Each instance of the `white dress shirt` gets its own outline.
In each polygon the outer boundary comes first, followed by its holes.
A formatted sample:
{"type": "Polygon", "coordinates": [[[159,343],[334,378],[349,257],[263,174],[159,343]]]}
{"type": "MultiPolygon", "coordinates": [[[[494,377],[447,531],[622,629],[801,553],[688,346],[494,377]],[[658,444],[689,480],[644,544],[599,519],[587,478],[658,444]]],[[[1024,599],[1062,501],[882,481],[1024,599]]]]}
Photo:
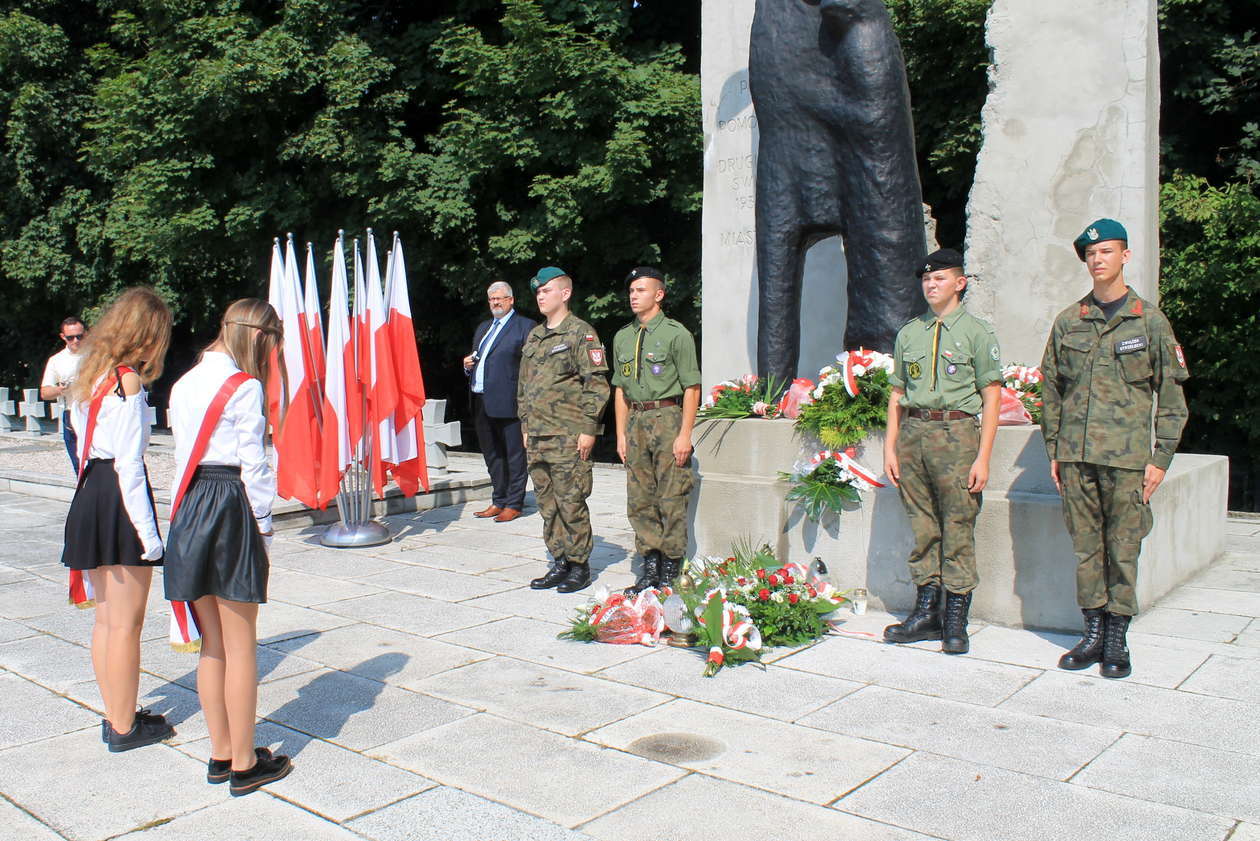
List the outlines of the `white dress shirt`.
{"type": "MultiPolygon", "coordinates": [[[[209,465],[239,466],[249,504],[263,534],[272,532],[272,506],[276,491],[276,480],[264,448],[265,419],[263,386],[256,378],[240,385],[228,402],[211,436],[200,464],[209,465]]],[[[176,457],[176,489],[189,466],[191,452],[210,404],[225,381],[240,370],[228,354],[207,350],[199,363],[176,382],[171,391],[168,417],[174,438],[176,457]]]]}
{"type": "Polygon", "coordinates": [[[137,393],[123,398],[117,396],[115,375],[112,369],[107,375],[111,386],[101,405],[93,435],[90,455],[84,452],[86,430],[90,401],[72,404],[71,423],[77,434],[77,447],[81,465],[88,459],[113,459],[125,508],[144,549],[142,560],[160,560],[164,551],[150,499],[143,456],[150,438],[147,393],[143,388],[137,393]]]}
{"type": "Polygon", "coordinates": [[[506,323],[514,315],[514,309],[510,309],[507,313],[500,318],[494,320],[483,339],[483,343],[486,337],[490,337],[490,341],[486,342],[483,347],[479,347],[479,357],[474,372],[472,388],[473,392],[479,394],[484,393],[484,369],[485,359],[491,349],[497,341],[506,323]]]}

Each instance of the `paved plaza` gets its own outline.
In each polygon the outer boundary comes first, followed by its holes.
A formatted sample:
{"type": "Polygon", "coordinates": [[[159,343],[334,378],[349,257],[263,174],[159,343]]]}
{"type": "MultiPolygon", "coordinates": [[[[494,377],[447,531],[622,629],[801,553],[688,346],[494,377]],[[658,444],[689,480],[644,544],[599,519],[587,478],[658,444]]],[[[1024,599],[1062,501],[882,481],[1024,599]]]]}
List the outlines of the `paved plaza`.
{"type": "MultiPolygon", "coordinates": [[[[365,551],[322,549],[316,528],[297,526],[276,536],[269,602],[260,612],[259,741],[294,757],[292,776],[243,799],[204,782],[207,736],[195,693],[195,656],[171,652],[157,577],[142,652],[141,704],[166,715],[178,731],[171,743],[110,755],[100,741],[100,708],[87,651],[92,614],[66,606],[65,575],[59,563],[65,502],[0,491],[0,840],[242,841],[283,839],[404,841],[537,841],[713,838],[725,841],[863,841],[869,839],[1260,841],[1260,521],[1230,519],[1226,554],[1133,624],[1134,677],[1119,682],[1053,668],[1070,637],[973,624],[972,654],[947,658],[928,644],[896,648],[877,641],[888,614],[846,615],[833,634],[811,648],[773,651],[765,661],[701,678],[702,656],[680,648],[580,644],[555,637],[593,590],[567,596],[528,589],[546,559],[537,512],[505,525],[472,518],[482,502],[387,518],[394,542],[365,551]]],[[[624,472],[595,470],[596,586],[621,587],[632,582],[633,537],[624,513],[624,472]]]]}

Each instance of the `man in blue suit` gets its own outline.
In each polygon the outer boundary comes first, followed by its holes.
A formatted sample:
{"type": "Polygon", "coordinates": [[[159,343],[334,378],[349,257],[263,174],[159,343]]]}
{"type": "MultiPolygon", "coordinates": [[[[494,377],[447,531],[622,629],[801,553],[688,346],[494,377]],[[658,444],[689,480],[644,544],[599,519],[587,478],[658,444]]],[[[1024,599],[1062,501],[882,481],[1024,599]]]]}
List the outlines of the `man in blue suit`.
{"type": "Polygon", "coordinates": [[[510,522],[521,515],[528,473],[520,421],[517,415],[517,386],[523,342],[537,322],[513,311],[514,297],[511,287],[502,280],[488,286],[487,295],[492,318],[479,324],[473,338],[473,352],[464,358],[464,370],[469,377],[474,426],[493,486],[492,505],[474,515],[483,518],[493,517],[496,522],[510,522]]]}

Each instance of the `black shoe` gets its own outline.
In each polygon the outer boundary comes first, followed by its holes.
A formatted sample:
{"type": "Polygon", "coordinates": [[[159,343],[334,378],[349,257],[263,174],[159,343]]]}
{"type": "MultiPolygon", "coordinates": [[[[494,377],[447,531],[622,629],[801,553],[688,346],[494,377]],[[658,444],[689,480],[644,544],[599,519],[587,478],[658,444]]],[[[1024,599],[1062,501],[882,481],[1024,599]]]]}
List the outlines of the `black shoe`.
{"type": "MultiPolygon", "coordinates": [[[[160,714],[154,714],[148,708],[144,708],[137,711],[136,718],[145,718],[149,720],[154,720],[164,724],[165,720],[164,716],[160,714]]],[[[101,718],[101,741],[108,744],[108,739],[109,727],[107,719],[101,718]]]]}
{"type": "Polygon", "coordinates": [[[121,752],[160,742],[175,735],[174,729],[159,715],[137,713],[133,726],[127,733],[120,734],[106,721],[106,743],[110,752],[121,752]]]}
{"type": "Polygon", "coordinates": [[[1114,613],[1106,612],[1102,660],[1100,671],[1102,677],[1115,679],[1127,677],[1131,674],[1131,662],[1126,636],[1131,617],[1114,613]]]}
{"type": "Polygon", "coordinates": [[[913,611],[903,622],[886,627],[884,633],[884,641],[897,644],[928,640],[938,640],[942,638],[942,631],[940,611],[941,589],[939,585],[928,584],[918,586],[916,604],[913,611]]]}
{"type": "Polygon", "coordinates": [[[642,572],[633,584],[623,590],[626,596],[636,596],[645,590],[659,586],[661,558],[660,552],[656,550],[650,550],[643,555],[642,572]]]}
{"type": "MultiPolygon", "coordinates": [[[[211,784],[220,784],[228,781],[231,775],[231,759],[222,760],[208,759],[206,781],[211,784]]],[[[256,759],[261,759],[265,756],[271,756],[268,748],[255,748],[256,759]]]]}
{"type": "Polygon", "coordinates": [[[1084,632],[1080,641],[1069,651],[1060,657],[1058,664],[1059,668],[1067,670],[1082,670],[1102,660],[1105,610],[1101,608],[1083,610],[1084,622],[1084,632]]]}
{"type": "Polygon", "coordinates": [[[966,654],[969,650],[969,641],[967,630],[969,608],[972,600],[972,593],[960,594],[946,591],[945,606],[942,634],[942,652],[949,654],[966,654]]]}
{"type": "Polygon", "coordinates": [[[256,761],[253,767],[244,772],[230,771],[230,795],[235,796],[247,795],[266,784],[280,780],[290,773],[293,766],[288,756],[284,755],[273,756],[268,748],[255,748],[256,761]]]}
{"type": "Polygon", "coordinates": [[[547,589],[555,587],[563,581],[569,572],[570,564],[561,558],[557,558],[552,563],[547,572],[542,577],[531,580],[529,585],[533,589],[547,589]]]}
{"type": "Polygon", "coordinates": [[[660,567],[660,572],[657,582],[657,587],[673,587],[674,580],[677,578],[681,571],[682,565],[682,559],[677,559],[663,558],[660,567]]]}
{"type": "Polygon", "coordinates": [[[564,579],[556,588],[558,593],[570,593],[579,591],[589,586],[591,581],[589,563],[574,563],[569,565],[569,570],[564,579]]]}

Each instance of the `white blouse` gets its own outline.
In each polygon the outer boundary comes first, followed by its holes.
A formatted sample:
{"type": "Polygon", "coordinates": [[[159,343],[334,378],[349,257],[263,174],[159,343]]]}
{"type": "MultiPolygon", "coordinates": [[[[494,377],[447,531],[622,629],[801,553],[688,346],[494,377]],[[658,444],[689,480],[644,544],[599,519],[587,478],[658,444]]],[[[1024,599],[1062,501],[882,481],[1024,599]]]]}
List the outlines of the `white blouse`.
{"type": "Polygon", "coordinates": [[[158,560],[163,556],[164,550],[150,498],[144,458],[150,435],[148,416],[147,392],[142,388],[138,393],[122,398],[117,395],[115,373],[111,370],[107,375],[112,386],[102,401],[93,435],[90,455],[84,452],[86,430],[90,401],[75,403],[71,409],[71,423],[77,434],[80,463],[88,459],[113,459],[125,508],[144,549],[142,560],[158,560]]]}
{"type": "MultiPolygon", "coordinates": [[[[249,502],[261,533],[272,532],[272,506],[276,491],[275,477],[264,448],[265,419],[263,387],[257,379],[242,384],[227,403],[207,445],[201,464],[239,466],[249,502]]],[[[187,468],[192,449],[210,404],[225,381],[240,370],[230,356],[225,353],[206,351],[200,362],[176,382],[171,391],[168,418],[173,433],[176,453],[175,486],[177,490],[187,468]]]]}

